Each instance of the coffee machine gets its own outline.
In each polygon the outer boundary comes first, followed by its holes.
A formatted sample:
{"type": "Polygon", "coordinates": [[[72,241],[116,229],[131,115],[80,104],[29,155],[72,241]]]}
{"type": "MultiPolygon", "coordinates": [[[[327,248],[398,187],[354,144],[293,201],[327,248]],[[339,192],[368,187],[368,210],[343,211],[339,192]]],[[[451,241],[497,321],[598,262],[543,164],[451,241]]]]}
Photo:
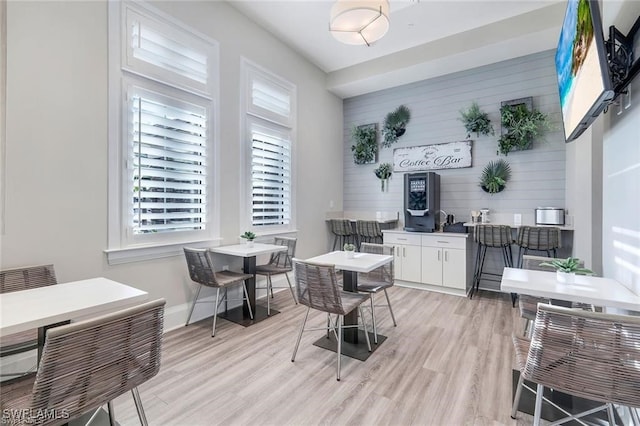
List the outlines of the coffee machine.
{"type": "Polygon", "coordinates": [[[433,232],[439,228],[440,222],[439,212],[440,208],[440,176],[433,172],[425,172],[421,173],[404,174],[404,213],[405,215],[404,230],[415,232],[433,232]]]}

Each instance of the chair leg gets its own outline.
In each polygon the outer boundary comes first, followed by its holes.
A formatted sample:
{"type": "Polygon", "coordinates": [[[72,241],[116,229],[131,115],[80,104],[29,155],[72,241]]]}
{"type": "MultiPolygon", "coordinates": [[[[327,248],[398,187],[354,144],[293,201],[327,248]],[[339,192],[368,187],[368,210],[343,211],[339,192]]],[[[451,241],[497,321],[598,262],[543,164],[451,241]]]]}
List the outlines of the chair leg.
{"type": "Polygon", "coordinates": [[[217,317],[217,313],[219,300],[220,288],[216,288],[216,299],[214,308],[214,312],[212,329],[212,333],[211,337],[214,337],[217,317]]]}
{"type": "Polygon", "coordinates": [[[534,416],[533,426],[540,426],[541,415],[542,407],[542,403],[544,388],[542,385],[538,384],[537,386],[536,395],[535,407],[534,416]]]}
{"type": "Polygon", "coordinates": [[[310,311],[310,307],[308,307],[308,308],[301,326],[300,329],[298,337],[294,349],[291,360],[293,362],[295,361],[295,357],[298,349],[307,319],[310,311]]]}
{"type": "Polygon", "coordinates": [[[515,395],[512,407],[511,417],[512,419],[516,419],[516,417],[520,400],[523,386],[524,379],[522,373],[520,373],[515,395]]]}
{"type": "Polygon", "coordinates": [[[288,273],[285,273],[285,276],[288,282],[289,287],[295,304],[298,304],[297,298],[296,298],[294,290],[292,284],[288,275],[288,273]]]}
{"type": "Polygon", "coordinates": [[[612,403],[608,403],[607,406],[607,411],[608,421],[610,426],[614,426],[616,425],[614,412],[612,403]]]}
{"type": "Polygon", "coordinates": [[[338,325],[337,348],[337,381],[340,381],[341,359],[342,339],[343,332],[342,323],[343,320],[342,315],[338,315],[338,325]]]}
{"type": "Polygon", "coordinates": [[[268,278],[269,278],[269,282],[268,284],[271,296],[271,298],[274,298],[273,290],[272,279],[271,281],[271,276],[269,273],[268,278]]]}
{"type": "Polygon", "coordinates": [[[140,421],[142,426],[147,426],[148,424],[145,414],[144,410],[137,387],[135,387],[131,390],[134,401],[138,415],[140,421]]]}
{"type": "Polygon", "coordinates": [[[395,318],[390,301],[387,291],[386,287],[385,289],[383,289],[387,302],[390,312],[391,317],[395,328],[397,325],[395,318]]]}
{"type": "Polygon", "coordinates": [[[370,301],[371,308],[372,324],[374,336],[374,343],[378,345],[377,331],[375,315],[374,306],[374,301],[373,294],[371,294],[370,301]]]}
{"type": "Polygon", "coordinates": [[[331,320],[330,315],[331,314],[327,313],[327,334],[326,338],[328,339],[330,338],[331,320]]]}
{"type": "Polygon", "coordinates": [[[245,298],[246,299],[250,315],[250,317],[253,321],[254,318],[251,306],[249,300],[248,293],[247,291],[245,282],[243,280],[242,284],[244,292],[245,298]]]}
{"type": "Polygon", "coordinates": [[[109,422],[110,426],[116,426],[117,424],[115,420],[115,413],[113,405],[113,401],[109,401],[107,404],[109,418],[109,422]]]}
{"type": "Polygon", "coordinates": [[[362,306],[360,305],[358,309],[359,309],[359,311],[363,326],[364,329],[365,339],[367,343],[368,351],[371,352],[372,350],[370,342],[369,335],[364,315],[363,316],[362,306]]]}
{"type": "Polygon", "coordinates": [[[631,418],[633,419],[634,426],[640,426],[640,417],[638,413],[637,408],[628,406],[630,407],[627,407],[630,413],[631,418]]]}
{"type": "Polygon", "coordinates": [[[199,285],[198,286],[197,292],[192,302],[190,310],[189,315],[185,324],[185,326],[188,326],[189,322],[195,307],[197,299],[199,296],[202,287],[203,286],[199,285]]]}
{"type": "Polygon", "coordinates": [[[267,315],[270,316],[270,302],[269,291],[271,287],[271,275],[267,275],[266,293],[267,305],[267,315]]]}

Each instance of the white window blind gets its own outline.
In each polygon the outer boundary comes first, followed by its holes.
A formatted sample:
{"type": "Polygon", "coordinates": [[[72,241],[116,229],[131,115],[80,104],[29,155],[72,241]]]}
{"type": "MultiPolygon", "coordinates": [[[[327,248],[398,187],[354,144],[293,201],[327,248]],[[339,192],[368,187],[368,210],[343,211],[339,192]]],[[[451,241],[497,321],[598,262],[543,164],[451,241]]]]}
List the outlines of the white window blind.
{"type": "Polygon", "coordinates": [[[132,227],[133,235],[191,230],[202,230],[206,228],[207,124],[207,112],[205,108],[165,96],[149,93],[140,89],[135,89],[130,97],[130,112],[132,127],[131,159],[132,169],[132,227]]]}
{"type": "Polygon", "coordinates": [[[289,225],[291,218],[291,144],[289,132],[276,129],[271,126],[251,123],[251,154],[252,210],[252,225],[257,227],[273,225],[289,225]]]}

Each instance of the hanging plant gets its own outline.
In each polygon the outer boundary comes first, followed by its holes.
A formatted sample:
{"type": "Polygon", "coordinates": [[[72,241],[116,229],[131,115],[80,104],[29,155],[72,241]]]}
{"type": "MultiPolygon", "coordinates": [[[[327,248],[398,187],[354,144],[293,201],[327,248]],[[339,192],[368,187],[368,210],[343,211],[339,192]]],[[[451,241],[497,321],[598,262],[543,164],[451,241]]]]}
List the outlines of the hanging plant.
{"type": "Polygon", "coordinates": [[[375,124],[367,124],[369,125],[356,126],[352,131],[352,138],[355,143],[356,144],[351,146],[351,151],[352,149],[355,164],[365,164],[374,163],[376,159],[377,147],[377,129],[375,124]]]}
{"type": "Polygon", "coordinates": [[[523,102],[515,103],[519,100],[503,103],[500,111],[501,113],[502,134],[498,141],[498,153],[505,155],[514,150],[523,150],[530,149],[534,140],[544,135],[546,131],[551,129],[551,125],[547,115],[533,108],[531,98],[527,98],[523,102]]]}
{"type": "Polygon", "coordinates": [[[476,133],[477,138],[481,135],[494,135],[495,132],[487,113],[482,111],[477,103],[473,101],[470,107],[466,110],[460,110],[461,117],[459,119],[464,125],[467,132],[467,138],[471,137],[471,133],[476,133]]]}
{"type": "Polygon", "coordinates": [[[411,115],[410,110],[404,105],[400,105],[396,110],[387,114],[382,131],[383,138],[382,145],[384,147],[389,147],[396,142],[398,138],[404,134],[406,130],[405,128],[410,119],[411,115]]]}
{"type": "Polygon", "coordinates": [[[491,194],[498,193],[505,189],[506,183],[511,178],[511,171],[509,163],[502,159],[489,162],[483,170],[480,181],[480,185],[483,190],[491,194]]]}
{"type": "Polygon", "coordinates": [[[380,179],[381,183],[381,191],[385,192],[385,181],[387,184],[387,190],[388,188],[388,180],[392,174],[392,165],[389,163],[381,163],[374,171],[376,177],[380,179]]]}

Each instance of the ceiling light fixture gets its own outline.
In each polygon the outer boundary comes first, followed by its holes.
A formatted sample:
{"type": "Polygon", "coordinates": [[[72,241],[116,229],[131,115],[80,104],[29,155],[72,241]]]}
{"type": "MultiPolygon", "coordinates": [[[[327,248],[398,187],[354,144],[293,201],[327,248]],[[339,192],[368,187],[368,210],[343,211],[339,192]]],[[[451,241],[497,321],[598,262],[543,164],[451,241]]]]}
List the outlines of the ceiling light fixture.
{"type": "Polygon", "coordinates": [[[333,36],[339,41],[346,44],[357,45],[367,44],[367,46],[383,37],[389,29],[389,4],[388,0],[339,0],[332,6],[330,18],[329,29],[333,36]]]}

